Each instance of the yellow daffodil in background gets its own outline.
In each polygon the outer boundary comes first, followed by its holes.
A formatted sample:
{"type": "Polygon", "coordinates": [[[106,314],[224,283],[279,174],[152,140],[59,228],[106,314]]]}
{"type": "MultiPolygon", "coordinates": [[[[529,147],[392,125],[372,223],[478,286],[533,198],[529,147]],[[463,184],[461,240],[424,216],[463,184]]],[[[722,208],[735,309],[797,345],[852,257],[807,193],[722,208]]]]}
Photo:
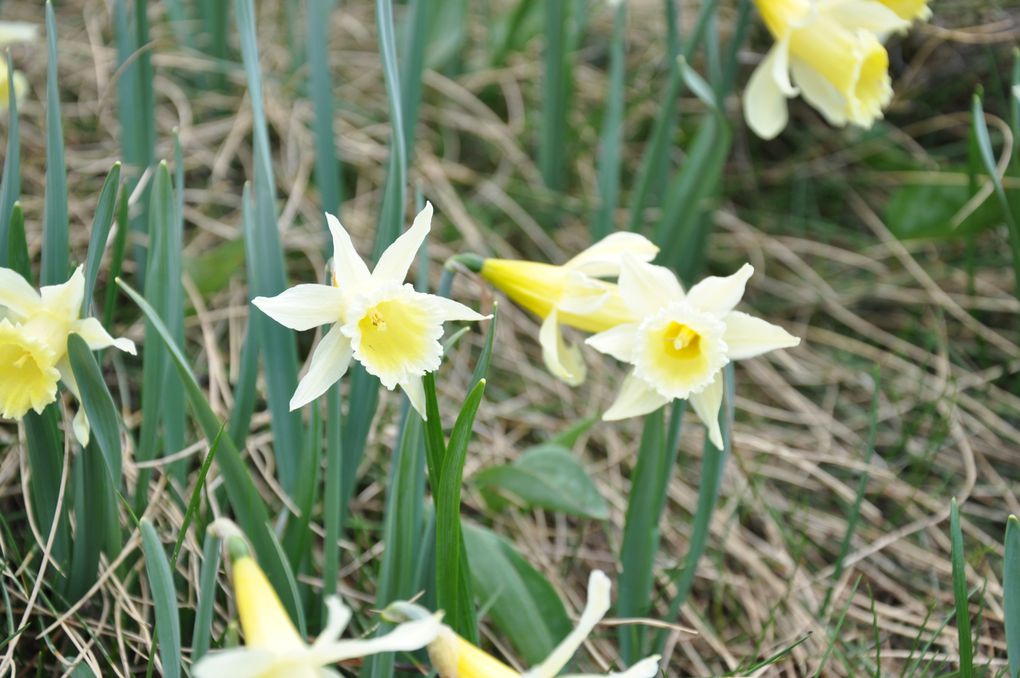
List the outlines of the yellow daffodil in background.
{"type": "Polygon", "coordinates": [[[755,0],[764,21],[776,43],[751,76],[743,98],[744,115],[751,129],[762,138],[773,138],[786,126],[788,119],[787,99],[800,94],[833,125],[842,126],[850,123],[867,129],[882,115],[892,96],[891,80],[888,71],[888,54],[881,41],[888,34],[906,29],[910,23],[878,0],[755,0]]]}
{"type": "MultiPolygon", "coordinates": [[[[577,626],[553,651],[541,664],[522,673],[518,672],[469,642],[444,625],[435,639],[427,647],[433,668],[440,678],[554,678],[565,667],[577,650],[609,610],[611,582],[603,572],[596,570],[591,573],[588,586],[588,600],[577,626]]],[[[606,674],[618,678],[652,678],[658,674],[659,656],[650,656],[624,672],[606,674]]],[[[396,620],[428,618],[430,613],[420,606],[401,602],[390,606],[382,615],[396,620]]],[[[593,674],[572,674],[562,678],[602,678],[593,674]]]]}
{"type": "MultiPolygon", "coordinates": [[[[75,397],[79,397],[78,387],[67,356],[67,342],[70,334],[79,334],[93,351],[111,346],[134,355],[135,344],[127,338],[112,338],[96,318],[80,318],[84,289],[83,268],[79,266],[66,283],[42,287],[38,292],[14,270],[0,267],[0,308],[5,316],[0,322],[0,417],[19,419],[30,409],[40,412],[46,405],[55,400],[57,381],[62,380],[75,397]]],[[[73,426],[76,437],[83,446],[88,443],[90,428],[84,409],[80,408],[74,418],[73,426]]]]}
{"type": "Polygon", "coordinates": [[[932,9],[928,6],[929,0],[878,0],[884,5],[890,8],[901,18],[908,21],[918,20],[924,21],[930,18],[932,9]]]}
{"type": "Polygon", "coordinates": [[[591,337],[586,342],[597,349],[635,367],[624,382],[619,396],[603,417],[607,421],[646,414],[675,399],[688,399],[696,413],[708,428],[710,440],[721,449],[722,440],[718,419],[723,393],[722,368],[731,361],[753,357],[777,349],[796,346],[801,341],[782,328],[733,309],[740,301],[754,268],[747,264],[730,277],[708,277],[685,292],[672,271],[625,256],[619,280],[620,293],[626,303],[640,319],[636,322],[623,324],[591,337]]]}
{"type": "Polygon", "coordinates": [[[424,418],[425,410],[422,376],[438,368],[442,355],[441,338],[445,321],[478,321],[486,317],[457,302],[438,296],[419,292],[403,281],[430,229],[433,209],[429,202],[415,218],[411,228],[394,241],[382,255],[371,273],[357,253],[347,232],[335,217],[327,215],[334,248],[332,285],[304,284],[293,287],[274,297],[256,297],[252,303],[277,322],[299,331],[327,324],[332,326],[312,352],[307,369],[290,402],[291,409],[295,409],[317,398],[345,374],[352,358],[358,361],[389,390],[399,385],[407,394],[413,406],[424,418]]]}
{"type": "Polygon", "coordinates": [[[634,318],[617,292],[616,285],[601,278],[616,278],[619,272],[621,257],[625,252],[642,261],[652,261],[659,248],[642,236],[634,233],[613,233],[562,265],[555,265],[521,260],[485,259],[473,267],[468,260],[460,260],[476,270],[488,281],[515,302],[543,319],[539,337],[545,364],[553,375],[571,385],[577,385],[584,381],[586,369],[579,347],[566,344],[559,326],[563,324],[590,332],[599,332],[634,318]]]}
{"type": "Polygon", "coordinates": [[[244,647],[212,652],[201,659],[193,668],[195,678],[338,678],[339,674],[329,666],[345,660],[387,652],[407,652],[420,649],[435,639],[441,626],[441,615],[428,615],[399,625],[388,634],[370,639],[339,640],[351,617],[351,611],[336,596],[327,599],[328,620],[322,634],[310,645],[301,637],[265,575],[252,556],[247,543],[237,527],[229,520],[219,519],[209,529],[223,538],[232,564],[232,579],[238,613],[245,641],[244,647]]]}
{"type": "MultiPolygon", "coordinates": [[[[0,22],[0,47],[10,44],[34,41],[38,35],[38,26],[24,22],[0,22]]],[[[5,113],[10,96],[7,62],[6,58],[0,55],[0,106],[5,113]]],[[[20,100],[27,90],[28,84],[24,75],[18,71],[14,71],[13,75],[14,93],[16,99],[20,100]]]]}

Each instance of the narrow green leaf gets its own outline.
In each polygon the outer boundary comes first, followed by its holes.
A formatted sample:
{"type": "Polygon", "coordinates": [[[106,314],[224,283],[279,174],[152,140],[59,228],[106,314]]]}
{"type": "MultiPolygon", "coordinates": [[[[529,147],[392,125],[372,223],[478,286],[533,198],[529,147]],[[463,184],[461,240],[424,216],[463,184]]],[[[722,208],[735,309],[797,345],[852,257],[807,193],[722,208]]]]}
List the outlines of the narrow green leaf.
{"type": "Polygon", "coordinates": [[[554,648],[572,629],[572,623],[555,589],[510,543],[487,529],[468,523],[463,523],[464,540],[472,566],[472,581],[479,600],[488,608],[488,615],[501,634],[508,638],[527,664],[537,664],[549,655],[554,648]]]}
{"type": "Polygon", "coordinates": [[[598,168],[599,206],[592,221],[592,241],[600,240],[615,230],[614,217],[619,200],[625,93],[626,49],[626,2],[619,2],[616,6],[611,40],[610,55],[609,89],[607,93],[599,144],[598,168]]]}
{"type": "MultiPolygon", "coordinates": [[[[322,211],[333,214],[338,214],[341,200],[341,166],[337,159],[334,120],[333,86],[329,62],[329,50],[331,43],[329,39],[331,0],[307,0],[307,58],[309,65],[308,93],[313,105],[314,116],[313,127],[315,138],[315,177],[319,190],[322,211]]],[[[323,216],[323,228],[327,224],[323,216]]]]}
{"type": "Polygon", "coordinates": [[[243,448],[249,429],[257,398],[258,358],[259,349],[256,323],[264,320],[250,317],[241,353],[238,377],[234,387],[234,406],[230,414],[228,430],[230,438],[238,448],[243,448]]]}
{"type": "Polygon", "coordinates": [[[129,216],[129,196],[126,188],[121,190],[116,209],[116,215],[117,229],[115,235],[107,279],[112,282],[107,285],[103,311],[103,324],[105,328],[111,326],[117,304],[119,286],[111,283],[120,275],[127,242],[127,235],[130,227],[129,216]]]}
{"type": "MultiPolygon", "coordinates": [[[[7,115],[7,139],[2,178],[0,176],[0,244],[7,244],[13,207],[20,196],[21,186],[20,159],[20,134],[17,98],[9,95],[7,115]]],[[[8,92],[14,92],[14,69],[12,57],[8,49],[6,53],[8,92]]],[[[0,246],[0,266],[9,267],[7,250],[0,246]]]]}
{"type": "Polygon", "coordinates": [[[92,315],[93,293],[99,268],[113,221],[120,179],[121,165],[117,161],[111,169],[103,183],[97,203],[90,234],[90,240],[85,270],[85,282],[82,314],[85,316],[92,315]]]}
{"type": "Polygon", "coordinates": [[[181,634],[178,604],[171,569],[162,544],[151,522],[143,517],[139,525],[146,564],[146,570],[154,604],[160,657],[162,662],[162,675],[172,677],[181,676],[181,634]]]}
{"type": "Polygon", "coordinates": [[[957,502],[955,497],[951,499],[950,512],[950,532],[952,548],[952,565],[954,598],[955,602],[960,665],[959,678],[973,678],[975,674],[973,660],[973,643],[971,633],[969,602],[966,574],[966,563],[963,548],[963,539],[957,502]]]}
{"type": "Polygon", "coordinates": [[[405,205],[408,161],[403,111],[404,107],[401,91],[399,66],[397,56],[392,0],[376,0],[376,18],[379,35],[379,42],[392,129],[389,165],[374,249],[374,254],[377,259],[389,244],[395,240],[402,228],[405,205]]]}
{"type": "Polygon", "coordinates": [[[205,538],[202,557],[192,642],[191,659],[194,664],[209,651],[212,632],[212,620],[215,607],[217,577],[220,561],[220,539],[211,534],[207,534],[205,538]]]}
{"type": "Polygon", "coordinates": [[[1020,673],[1020,523],[1016,516],[1010,515],[1006,525],[1003,581],[1004,597],[1005,631],[1010,678],[1016,678],[1020,673]]]}
{"type": "Polygon", "coordinates": [[[470,384],[472,389],[481,381],[486,377],[493,353],[494,341],[496,328],[499,316],[499,307],[498,302],[493,302],[491,317],[489,321],[486,333],[486,340],[473,372],[470,384]]]}
{"type": "Polygon", "coordinates": [[[566,154],[568,127],[567,119],[571,92],[573,87],[567,28],[570,3],[558,0],[544,3],[544,41],[542,95],[542,105],[538,154],[538,165],[547,187],[553,190],[563,190],[566,184],[567,158],[566,154]]]}
{"type": "Polygon", "coordinates": [[[222,425],[206,455],[196,478],[193,490],[170,557],[170,563],[172,568],[176,566],[177,561],[189,528],[197,513],[208,472],[216,456],[224,430],[222,425]]]}
{"type": "Polygon", "coordinates": [[[87,468],[90,462],[90,454],[101,459],[101,455],[94,445],[88,445],[84,454],[75,456],[72,460],[69,497],[73,497],[74,510],[75,538],[72,544],[71,562],[68,575],[67,595],[69,599],[76,600],[86,592],[95,580],[99,564],[101,547],[103,543],[102,529],[105,522],[102,517],[102,511],[105,504],[98,493],[109,491],[109,484],[103,482],[108,473],[100,460],[100,473],[95,477],[86,478],[87,468]]]}
{"type": "Polygon", "coordinates": [[[11,212],[6,242],[7,247],[5,253],[9,255],[5,266],[16,271],[31,284],[33,279],[25,229],[24,214],[19,201],[15,202],[11,212]]]}
{"type": "Polygon", "coordinates": [[[47,73],[46,140],[46,157],[43,252],[42,257],[41,284],[48,285],[63,283],[68,279],[69,262],[68,206],[67,183],[57,70],[58,65],[57,38],[55,20],[52,3],[46,0],[46,19],[48,54],[47,73]]]}
{"type": "Polygon", "coordinates": [[[337,591],[340,557],[339,541],[342,527],[344,509],[343,496],[343,442],[342,429],[340,384],[336,383],[328,390],[326,398],[328,415],[326,419],[326,473],[323,504],[325,536],[324,540],[323,593],[324,599],[337,591]]]}
{"type": "Polygon", "coordinates": [[[500,490],[515,495],[528,507],[539,507],[597,520],[606,520],[609,515],[609,508],[591,479],[577,458],[569,450],[559,446],[546,444],[532,448],[521,455],[512,464],[489,468],[475,475],[472,482],[485,493],[500,490]]]}
{"type": "MultiPolygon", "coordinates": [[[[223,477],[230,504],[236,514],[238,522],[253,546],[259,561],[284,604],[294,619],[304,618],[300,612],[300,602],[292,593],[291,583],[293,578],[269,528],[269,516],[238,449],[230,438],[222,438],[218,447],[217,464],[223,477]]],[[[189,364],[156,312],[139,293],[119,279],[118,284],[140,309],[156,330],[159,338],[166,346],[181,379],[196,419],[208,440],[214,441],[223,425],[212,410],[190,368],[189,364]]]]}
{"type": "Polygon", "coordinates": [[[67,350],[72,370],[80,390],[81,400],[91,427],[91,436],[94,437],[106,463],[114,487],[119,487],[121,480],[122,451],[119,425],[120,419],[115,405],[97,361],[83,338],[76,334],[69,335],[67,350]]]}

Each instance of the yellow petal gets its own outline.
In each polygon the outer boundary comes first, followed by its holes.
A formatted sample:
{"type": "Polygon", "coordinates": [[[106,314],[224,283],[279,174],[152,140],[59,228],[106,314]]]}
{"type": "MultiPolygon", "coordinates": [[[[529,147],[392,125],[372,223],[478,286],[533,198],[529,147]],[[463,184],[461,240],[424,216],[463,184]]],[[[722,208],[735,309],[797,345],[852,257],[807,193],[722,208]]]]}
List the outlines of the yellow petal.
{"type": "Polygon", "coordinates": [[[428,647],[428,652],[433,668],[437,671],[439,678],[521,678],[519,673],[461,637],[444,625],[439,635],[428,647]]]}
{"type": "Polygon", "coordinates": [[[57,386],[60,376],[53,351],[47,344],[28,335],[21,326],[12,324],[9,320],[3,318],[0,322],[0,417],[19,419],[32,409],[39,413],[56,398],[57,386]]]}
{"type": "Polygon", "coordinates": [[[233,579],[237,608],[247,647],[282,651],[304,649],[306,645],[294,626],[289,616],[263,572],[251,556],[242,556],[233,562],[233,579]]]}

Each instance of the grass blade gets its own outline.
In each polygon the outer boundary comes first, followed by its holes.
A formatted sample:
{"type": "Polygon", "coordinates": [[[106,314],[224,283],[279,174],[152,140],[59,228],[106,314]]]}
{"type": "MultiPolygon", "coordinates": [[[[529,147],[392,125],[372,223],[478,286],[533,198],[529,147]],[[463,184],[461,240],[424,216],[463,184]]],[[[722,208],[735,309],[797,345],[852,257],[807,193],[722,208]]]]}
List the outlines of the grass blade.
{"type": "Polygon", "coordinates": [[[120,179],[121,166],[118,162],[113,165],[102,186],[95,210],[90,236],[90,240],[85,270],[85,287],[82,313],[84,317],[92,314],[93,292],[99,268],[113,221],[120,179]]]}
{"type": "Polygon", "coordinates": [[[162,662],[162,675],[176,678],[181,675],[181,636],[179,612],[171,569],[162,544],[151,522],[143,518],[139,524],[146,564],[146,570],[154,604],[160,657],[162,662]]]}
{"type": "MultiPolygon", "coordinates": [[[[18,108],[16,97],[8,96],[8,118],[7,141],[3,169],[3,174],[0,178],[0,244],[7,244],[13,207],[20,195],[21,185],[20,154],[20,138],[18,108]]],[[[14,71],[13,62],[9,50],[6,52],[8,92],[14,92],[14,71]]],[[[0,246],[0,266],[8,267],[8,250],[0,246]]]]}
{"type": "Polygon", "coordinates": [[[52,2],[46,1],[46,20],[48,53],[47,76],[45,198],[43,227],[44,231],[41,277],[41,284],[46,285],[63,283],[68,279],[69,261],[68,207],[67,182],[57,69],[58,65],[56,28],[52,2]]]}
{"type": "Polygon", "coordinates": [[[950,533],[952,548],[952,561],[953,585],[959,646],[960,678],[974,678],[973,651],[970,619],[969,600],[966,577],[966,565],[963,548],[963,539],[957,502],[955,497],[951,500],[950,513],[950,533]]]}
{"type": "Polygon", "coordinates": [[[614,216],[618,203],[620,187],[621,157],[624,115],[626,55],[626,2],[620,2],[616,5],[610,51],[609,91],[607,95],[599,146],[598,182],[600,205],[592,221],[592,240],[596,241],[610,234],[614,230],[614,216]]]}
{"type": "Polygon", "coordinates": [[[1020,522],[1012,514],[1007,521],[1005,541],[1003,584],[1004,594],[1005,631],[1010,678],[1016,678],[1020,673],[1020,522]]]}
{"type": "Polygon", "coordinates": [[[217,576],[220,563],[220,539],[212,534],[207,534],[204,542],[196,609],[192,640],[191,659],[194,664],[209,651],[212,630],[212,619],[215,607],[217,576]]]}

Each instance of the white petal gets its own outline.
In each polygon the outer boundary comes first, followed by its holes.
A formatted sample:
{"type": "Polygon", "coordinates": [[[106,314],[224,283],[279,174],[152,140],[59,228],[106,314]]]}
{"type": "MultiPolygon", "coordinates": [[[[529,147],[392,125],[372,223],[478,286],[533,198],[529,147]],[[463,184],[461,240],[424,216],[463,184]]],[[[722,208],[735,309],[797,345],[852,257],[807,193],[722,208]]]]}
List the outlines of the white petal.
{"type": "Polygon", "coordinates": [[[334,642],[338,640],[351,619],[352,613],[351,609],[344,605],[340,599],[336,596],[329,596],[325,601],[327,609],[327,622],[326,626],[312,645],[313,649],[317,648],[325,644],[334,642]]]}
{"type": "Polygon", "coordinates": [[[655,410],[669,402],[668,398],[660,394],[645,381],[631,374],[624,381],[621,387],[621,391],[612,405],[603,415],[602,419],[606,421],[618,420],[646,414],[655,410]]]}
{"type": "Polygon", "coordinates": [[[112,346],[131,355],[136,355],[136,348],[134,342],[126,338],[113,338],[96,318],[89,317],[76,322],[72,328],[72,332],[81,336],[86,342],[91,350],[98,350],[112,346]]]}
{"type": "Polygon", "coordinates": [[[40,287],[40,295],[42,304],[49,311],[68,319],[79,319],[84,293],[84,283],[83,266],[79,265],[65,283],[40,287]]]}
{"type": "Polygon", "coordinates": [[[733,311],[724,318],[726,328],[723,336],[728,348],[727,355],[732,360],[751,358],[773,350],[794,347],[800,344],[800,338],[793,336],[781,327],[742,312],[733,311]]]}
{"type": "Polygon", "coordinates": [[[565,674],[559,678],[656,678],[659,674],[659,663],[662,658],[658,655],[653,655],[642,660],[628,669],[622,672],[612,672],[608,674],[565,674]]]}
{"type": "Polygon", "coordinates": [[[411,266],[414,262],[421,246],[430,231],[433,209],[430,202],[426,202],[425,206],[414,219],[411,227],[394,241],[381,255],[372,273],[373,279],[379,282],[388,281],[400,283],[404,281],[411,266]]]}
{"type": "Polygon", "coordinates": [[[599,570],[595,570],[590,573],[587,602],[577,625],[541,664],[522,674],[522,678],[554,678],[570,659],[607,612],[611,604],[610,595],[611,584],[605,573],[599,570]]]}
{"type": "Polygon", "coordinates": [[[799,59],[793,58],[790,63],[794,81],[805,100],[825,117],[828,122],[834,126],[841,127],[847,125],[846,100],[833,85],[807,63],[799,59]]]}
{"type": "Polygon", "coordinates": [[[14,270],[0,267],[0,306],[8,308],[18,316],[27,316],[33,314],[38,309],[41,302],[39,294],[23,277],[14,270]]]}
{"type": "Polygon", "coordinates": [[[192,675],[196,678],[258,678],[275,663],[273,653],[265,650],[242,648],[231,649],[211,652],[202,657],[192,668],[192,675]]]}
{"type": "Polygon", "coordinates": [[[334,281],[337,286],[345,289],[349,287],[358,287],[370,279],[370,274],[368,268],[355,249],[348,233],[336,217],[327,213],[327,223],[332,236],[334,255],[334,281]]]}
{"type": "Polygon", "coordinates": [[[638,317],[651,315],[672,302],[681,300],[685,297],[682,288],[672,271],[663,267],[642,262],[627,254],[623,254],[619,280],[619,290],[624,300],[638,317]]]}
{"type": "Polygon", "coordinates": [[[332,327],[315,348],[308,362],[307,372],[298,385],[290,403],[290,409],[294,410],[321,396],[325,391],[345,374],[351,360],[352,350],[350,341],[341,331],[340,324],[332,327]]]}
{"type": "Polygon", "coordinates": [[[637,335],[638,324],[629,323],[617,326],[587,338],[586,343],[598,351],[609,355],[624,363],[633,363],[633,350],[637,335]]]}
{"type": "Polygon", "coordinates": [[[772,139],[784,129],[788,121],[787,98],[795,95],[796,91],[789,82],[788,41],[783,40],[776,43],[752,74],[744,93],[742,101],[745,120],[755,134],[764,139],[772,139]]]}
{"type": "Polygon", "coordinates": [[[619,275],[622,255],[625,251],[641,261],[650,262],[657,255],[659,248],[645,237],[637,233],[629,232],[614,232],[580,253],[564,264],[564,268],[571,269],[595,277],[610,277],[619,275]]]}
{"type": "Polygon", "coordinates": [[[860,29],[874,33],[883,38],[891,33],[905,31],[910,27],[910,21],[903,19],[892,9],[878,1],[866,2],[859,0],[830,0],[824,3],[819,3],[819,13],[833,17],[842,27],[855,32],[860,29]]]}
{"type": "Polygon", "coordinates": [[[582,354],[576,345],[567,345],[564,340],[559,326],[557,310],[553,309],[543,322],[540,329],[539,340],[542,350],[544,363],[551,374],[571,386],[582,384],[586,376],[586,368],[582,354]]]}
{"type": "Polygon", "coordinates": [[[406,395],[411,405],[423,420],[427,420],[426,403],[422,377],[412,377],[399,383],[399,385],[406,395]]]}
{"type": "Polygon", "coordinates": [[[16,43],[34,41],[38,35],[39,29],[38,25],[26,22],[11,22],[5,21],[0,23],[0,46],[16,43]]]}
{"type": "Polygon", "coordinates": [[[340,322],[343,311],[344,294],[339,288],[328,285],[316,284],[302,284],[288,289],[273,297],[256,297],[252,301],[261,311],[278,323],[292,329],[300,331],[308,330],[325,324],[340,322]]]}
{"type": "Polygon", "coordinates": [[[689,290],[687,298],[692,305],[702,311],[714,314],[721,317],[732,310],[740,301],[744,293],[747,280],[753,275],[754,269],[750,264],[744,264],[737,272],[729,276],[723,277],[712,276],[704,279],[696,284],[689,290]]]}
{"type": "Polygon", "coordinates": [[[696,414],[707,427],[710,441],[718,449],[723,449],[723,441],[719,423],[719,412],[722,404],[724,379],[720,370],[713,382],[700,392],[689,395],[689,401],[696,414]]]}
{"type": "Polygon", "coordinates": [[[491,318],[491,315],[483,315],[477,312],[463,304],[444,297],[429,294],[423,296],[428,297],[433,310],[441,319],[443,322],[450,321],[479,321],[491,318]]]}
{"type": "Polygon", "coordinates": [[[429,617],[400,624],[389,633],[375,638],[337,641],[312,649],[308,656],[320,665],[332,664],[353,658],[368,656],[384,652],[407,652],[423,648],[436,638],[440,630],[440,615],[434,615],[429,617]]]}
{"type": "Polygon", "coordinates": [[[56,367],[60,375],[61,380],[72,394],[76,398],[80,400],[80,393],[73,370],[66,352],[63,357],[57,362],[56,367]]]}

